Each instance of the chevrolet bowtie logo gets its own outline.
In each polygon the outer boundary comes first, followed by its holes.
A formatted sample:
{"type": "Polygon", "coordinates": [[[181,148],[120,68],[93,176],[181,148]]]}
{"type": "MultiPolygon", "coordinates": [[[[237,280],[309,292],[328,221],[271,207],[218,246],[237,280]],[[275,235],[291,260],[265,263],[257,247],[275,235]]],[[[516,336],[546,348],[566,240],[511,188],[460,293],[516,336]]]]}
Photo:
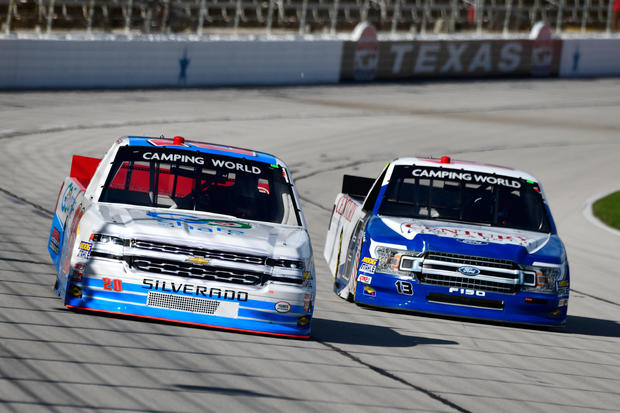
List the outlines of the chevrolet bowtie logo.
{"type": "Polygon", "coordinates": [[[206,259],[202,257],[192,257],[187,259],[187,261],[194,263],[192,264],[200,265],[204,265],[208,264],[210,260],[206,259]]]}

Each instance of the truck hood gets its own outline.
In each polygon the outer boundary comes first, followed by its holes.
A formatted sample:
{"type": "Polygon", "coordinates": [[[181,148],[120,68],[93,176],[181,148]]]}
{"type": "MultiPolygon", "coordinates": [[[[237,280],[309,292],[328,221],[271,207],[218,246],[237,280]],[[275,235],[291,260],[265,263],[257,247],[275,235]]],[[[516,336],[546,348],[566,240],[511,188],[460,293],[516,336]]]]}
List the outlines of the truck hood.
{"type": "Polygon", "coordinates": [[[308,259],[311,255],[310,239],[305,228],[246,220],[202,212],[186,211],[178,211],[110,204],[97,204],[86,215],[93,219],[92,231],[128,239],[148,240],[201,248],[240,252],[277,258],[308,259]]]}
{"type": "Polygon", "coordinates": [[[564,248],[557,235],[514,229],[465,224],[434,220],[420,220],[408,218],[381,217],[372,217],[368,224],[367,230],[373,242],[388,243],[405,246],[408,250],[423,251],[428,250],[512,260],[524,264],[530,264],[535,261],[542,261],[552,263],[560,263],[564,256],[564,248]]]}

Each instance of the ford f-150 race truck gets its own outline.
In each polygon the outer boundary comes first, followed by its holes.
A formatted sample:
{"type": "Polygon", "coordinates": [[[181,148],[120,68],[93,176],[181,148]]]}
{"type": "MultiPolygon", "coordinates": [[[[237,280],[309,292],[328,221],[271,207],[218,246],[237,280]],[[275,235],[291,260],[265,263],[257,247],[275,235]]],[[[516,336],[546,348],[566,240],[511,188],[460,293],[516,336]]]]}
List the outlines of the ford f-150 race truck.
{"type": "Polygon", "coordinates": [[[534,177],[524,172],[496,166],[454,161],[447,157],[437,158],[399,158],[389,163],[376,180],[344,175],[342,192],[335,200],[325,245],[324,256],[334,277],[334,291],[340,296],[362,305],[527,324],[558,325],[565,323],[569,292],[569,270],[565,249],[559,237],[541,186],[534,177]]]}
{"type": "Polygon", "coordinates": [[[48,249],[58,273],[55,290],[69,308],[108,312],[228,329],[296,337],[309,337],[316,285],[311,244],[297,194],[287,166],[279,159],[269,154],[227,146],[187,141],[181,137],[173,138],[124,137],[117,140],[102,160],[74,155],[70,173],[60,189],[50,234],[48,249]]]}

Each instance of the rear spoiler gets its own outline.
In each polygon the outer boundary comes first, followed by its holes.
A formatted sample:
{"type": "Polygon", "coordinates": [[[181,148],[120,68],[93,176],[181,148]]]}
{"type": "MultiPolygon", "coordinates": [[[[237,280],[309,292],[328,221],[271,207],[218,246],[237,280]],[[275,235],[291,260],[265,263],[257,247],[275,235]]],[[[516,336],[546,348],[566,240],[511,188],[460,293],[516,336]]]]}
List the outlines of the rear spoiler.
{"type": "Polygon", "coordinates": [[[375,178],[370,178],[348,175],[344,175],[342,185],[342,193],[349,195],[353,197],[358,197],[365,198],[368,194],[371,188],[375,181],[375,178]]]}
{"type": "Polygon", "coordinates": [[[93,176],[101,160],[102,159],[88,157],[77,155],[73,155],[70,174],[70,178],[75,178],[78,182],[83,188],[81,189],[85,190],[93,176]]]}

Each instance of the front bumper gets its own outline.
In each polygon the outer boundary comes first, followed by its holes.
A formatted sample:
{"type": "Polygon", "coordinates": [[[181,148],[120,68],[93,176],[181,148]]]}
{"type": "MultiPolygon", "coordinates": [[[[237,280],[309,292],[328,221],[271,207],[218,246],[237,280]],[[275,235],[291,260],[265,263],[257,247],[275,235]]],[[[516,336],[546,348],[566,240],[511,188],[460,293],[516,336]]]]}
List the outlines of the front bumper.
{"type": "Polygon", "coordinates": [[[231,330],[282,336],[305,338],[310,336],[314,294],[311,287],[268,282],[262,286],[247,286],[207,281],[195,278],[173,277],[151,274],[138,275],[126,273],[120,264],[115,272],[115,265],[92,265],[79,276],[71,275],[67,281],[65,303],[66,307],[128,315],[231,330]]]}
{"type": "Polygon", "coordinates": [[[468,289],[422,284],[410,278],[402,278],[387,274],[375,273],[369,284],[357,280],[355,291],[355,302],[365,305],[451,316],[490,320],[515,323],[556,326],[564,324],[566,320],[568,297],[559,297],[554,295],[526,292],[518,292],[514,294],[504,294],[480,291],[468,289]],[[406,285],[401,283],[408,283],[411,288],[406,285]]]}

